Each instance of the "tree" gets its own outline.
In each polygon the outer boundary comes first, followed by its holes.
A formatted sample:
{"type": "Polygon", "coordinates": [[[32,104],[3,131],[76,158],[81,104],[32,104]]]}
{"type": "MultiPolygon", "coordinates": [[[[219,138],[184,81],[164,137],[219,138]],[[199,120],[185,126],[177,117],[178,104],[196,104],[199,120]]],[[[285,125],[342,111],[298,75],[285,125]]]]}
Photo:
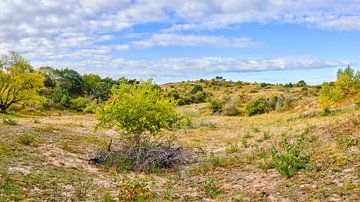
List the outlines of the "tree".
{"type": "Polygon", "coordinates": [[[178,117],[177,113],[174,111],[177,104],[172,98],[166,98],[150,79],[147,81],[143,81],[139,83],[128,84],[125,82],[121,82],[118,86],[114,86],[111,91],[111,97],[100,109],[98,113],[99,121],[97,128],[109,129],[113,128],[119,131],[122,137],[134,144],[138,144],[142,142],[144,136],[155,135],[159,133],[161,129],[171,129],[177,121],[178,117]]]}
{"type": "Polygon", "coordinates": [[[331,87],[329,83],[328,82],[324,82],[319,92],[320,94],[319,98],[320,106],[324,113],[329,113],[331,105],[341,98],[341,94],[336,90],[336,88],[331,87]]]}
{"type": "Polygon", "coordinates": [[[191,92],[193,94],[195,94],[201,91],[203,91],[203,87],[201,85],[197,85],[195,86],[194,86],[191,92]]]}
{"type": "Polygon", "coordinates": [[[301,80],[297,82],[299,83],[295,84],[299,87],[303,87],[307,86],[306,82],[303,80],[301,80]]]}
{"type": "Polygon", "coordinates": [[[10,52],[6,55],[3,55],[0,60],[0,111],[5,112],[12,104],[17,103],[25,104],[34,101],[42,100],[42,98],[38,93],[41,87],[43,87],[44,77],[42,74],[34,70],[26,59],[18,53],[14,52],[10,52]]]}
{"type": "Polygon", "coordinates": [[[343,95],[341,96],[345,96],[347,95],[353,91],[354,70],[349,66],[344,69],[345,70],[340,69],[338,70],[337,75],[337,79],[335,83],[335,88],[343,95]]]}
{"type": "Polygon", "coordinates": [[[67,69],[62,69],[60,70],[56,69],[55,74],[56,75],[58,84],[56,85],[58,86],[62,89],[63,89],[69,92],[70,96],[75,97],[81,96],[83,95],[84,87],[83,79],[81,75],[76,71],[71,69],[65,68],[67,69]]]}
{"type": "Polygon", "coordinates": [[[98,75],[92,74],[86,74],[88,75],[83,75],[84,85],[84,90],[87,96],[91,99],[106,100],[108,99],[110,95],[110,91],[113,85],[116,85],[116,83],[113,79],[109,78],[101,79],[98,75]]]}

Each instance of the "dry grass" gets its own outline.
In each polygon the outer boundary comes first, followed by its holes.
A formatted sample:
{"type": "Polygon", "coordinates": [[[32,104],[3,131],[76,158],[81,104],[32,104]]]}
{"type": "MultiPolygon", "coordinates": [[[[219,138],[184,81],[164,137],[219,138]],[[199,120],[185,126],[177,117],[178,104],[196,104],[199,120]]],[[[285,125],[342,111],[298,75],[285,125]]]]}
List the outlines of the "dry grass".
{"type": "MultiPolygon", "coordinates": [[[[316,111],[317,105],[312,103],[317,100],[314,94],[304,95],[299,88],[287,89],[292,97],[298,96],[297,106],[288,112],[275,112],[251,117],[239,116],[212,116],[206,103],[180,107],[178,111],[192,117],[193,122],[192,127],[167,133],[177,137],[178,143],[193,148],[198,159],[197,163],[185,166],[178,170],[154,173],[118,173],[115,168],[108,169],[88,163],[88,159],[92,158],[99,147],[104,149],[112,138],[114,142],[118,141],[115,132],[94,131],[95,117],[90,115],[52,116],[16,116],[18,125],[0,124],[0,201],[26,200],[31,201],[105,201],[110,198],[119,200],[120,187],[132,187],[141,184],[139,193],[131,193],[131,197],[136,197],[136,194],[151,196],[152,200],[169,201],[278,201],[284,200],[293,201],[356,201],[360,200],[360,113],[351,108],[340,110],[331,116],[307,115],[312,111],[316,111]],[[311,155],[311,166],[300,171],[292,178],[282,177],[268,162],[269,156],[267,152],[272,146],[276,146],[285,138],[291,141],[300,135],[304,137],[304,150],[311,155]],[[34,134],[29,137],[23,134],[34,134]]],[[[233,85],[227,87],[232,94],[253,91],[252,95],[284,93],[284,88],[278,87],[260,88],[254,84],[239,86],[233,85]]],[[[224,87],[211,92],[216,95],[226,95],[224,87]]],[[[191,85],[186,84],[168,84],[168,88],[172,85],[185,85],[179,87],[191,89],[191,85]]],[[[214,88],[214,86],[207,86],[205,90],[214,88]]]]}

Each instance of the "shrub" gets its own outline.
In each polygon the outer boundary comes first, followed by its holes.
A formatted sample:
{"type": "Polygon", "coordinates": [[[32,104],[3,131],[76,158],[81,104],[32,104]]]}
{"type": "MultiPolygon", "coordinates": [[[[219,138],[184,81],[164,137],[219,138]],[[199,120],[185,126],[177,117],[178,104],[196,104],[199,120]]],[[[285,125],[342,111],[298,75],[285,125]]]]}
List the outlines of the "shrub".
{"type": "Polygon", "coordinates": [[[191,92],[193,94],[195,94],[199,92],[203,91],[203,87],[201,85],[197,85],[194,87],[193,88],[191,92]]]}
{"type": "Polygon", "coordinates": [[[7,125],[17,125],[18,123],[19,122],[15,119],[11,117],[3,117],[3,123],[7,125]]]}
{"type": "Polygon", "coordinates": [[[239,147],[237,143],[234,143],[232,144],[225,149],[226,154],[230,154],[235,153],[239,151],[239,147]]]}
{"type": "Polygon", "coordinates": [[[216,197],[224,191],[217,185],[217,183],[212,179],[206,179],[204,183],[204,190],[206,194],[212,198],[215,198],[216,197]]]}
{"type": "Polygon", "coordinates": [[[299,138],[300,139],[296,139],[292,144],[285,139],[282,144],[280,148],[276,149],[277,148],[273,147],[272,152],[272,164],[277,171],[282,175],[286,176],[287,177],[291,177],[295,175],[298,170],[306,168],[308,165],[310,161],[310,155],[304,152],[303,149],[303,139],[299,138]]]}
{"type": "Polygon", "coordinates": [[[151,135],[153,136],[158,135],[161,129],[170,129],[174,127],[177,122],[179,115],[174,111],[177,104],[172,98],[166,98],[159,89],[155,88],[155,83],[154,85],[151,79],[147,81],[143,81],[138,84],[129,85],[125,83],[120,83],[119,85],[112,88],[112,94],[110,99],[100,109],[98,113],[99,121],[96,128],[112,129],[116,129],[120,135],[131,143],[139,144],[142,140],[151,135]]]}
{"type": "Polygon", "coordinates": [[[70,104],[71,108],[76,110],[80,112],[83,111],[90,102],[90,100],[84,97],[78,97],[78,98],[71,100],[70,99],[70,104]]]}
{"type": "Polygon", "coordinates": [[[258,114],[262,114],[268,112],[269,106],[268,102],[267,102],[266,98],[262,97],[258,97],[260,98],[255,98],[249,101],[246,105],[246,112],[248,116],[250,116],[258,114]]]}
{"type": "Polygon", "coordinates": [[[360,109],[360,92],[358,94],[357,92],[354,102],[357,109],[360,109]]]}
{"type": "Polygon", "coordinates": [[[296,85],[298,87],[306,87],[307,85],[305,81],[304,80],[300,80],[296,85]]]}
{"type": "Polygon", "coordinates": [[[118,197],[119,201],[151,201],[155,198],[155,193],[150,190],[149,185],[144,179],[140,178],[136,178],[120,177],[119,183],[118,183],[117,187],[119,188],[119,192],[118,197]]]}
{"type": "Polygon", "coordinates": [[[239,108],[241,104],[241,102],[240,98],[236,97],[237,98],[233,98],[228,101],[224,104],[223,114],[227,116],[235,116],[240,114],[240,112],[239,108]]]}
{"type": "Polygon", "coordinates": [[[224,103],[224,102],[220,100],[214,99],[215,100],[211,100],[210,103],[210,107],[213,114],[219,114],[223,111],[224,103]]]}
{"type": "Polygon", "coordinates": [[[330,110],[331,105],[341,98],[341,93],[339,93],[339,91],[332,87],[331,87],[329,83],[325,82],[324,82],[321,87],[320,92],[319,90],[320,95],[319,98],[320,106],[323,111],[323,113],[327,114],[331,111],[330,110]]]}
{"type": "Polygon", "coordinates": [[[23,133],[25,134],[20,134],[22,135],[18,136],[17,141],[18,142],[21,144],[28,146],[34,144],[36,140],[36,134],[30,133],[23,133]]]}

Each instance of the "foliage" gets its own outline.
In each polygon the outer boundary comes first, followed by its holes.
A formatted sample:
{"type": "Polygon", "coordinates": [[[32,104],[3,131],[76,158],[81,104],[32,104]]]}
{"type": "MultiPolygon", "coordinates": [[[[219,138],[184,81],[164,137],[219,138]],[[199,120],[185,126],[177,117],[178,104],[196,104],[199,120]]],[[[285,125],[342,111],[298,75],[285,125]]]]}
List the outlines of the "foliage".
{"type": "Polygon", "coordinates": [[[224,191],[217,185],[217,183],[212,179],[206,179],[204,183],[204,190],[206,194],[212,198],[215,198],[216,197],[224,191]]]}
{"type": "Polygon", "coordinates": [[[214,99],[210,101],[210,107],[213,114],[219,114],[223,111],[224,103],[222,100],[214,99]]]}
{"type": "Polygon", "coordinates": [[[298,81],[298,83],[296,85],[296,86],[301,87],[306,87],[307,85],[305,81],[303,80],[302,80],[298,81]]]}
{"type": "Polygon", "coordinates": [[[9,116],[10,117],[3,117],[3,123],[7,125],[17,125],[18,123],[18,121],[16,119],[9,116]]]}
{"type": "Polygon", "coordinates": [[[360,108],[360,93],[359,91],[356,95],[355,100],[355,104],[358,109],[360,108]]]}
{"type": "Polygon", "coordinates": [[[269,105],[266,99],[267,98],[261,97],[257,97],[259,98],[254,98],[247,103],[246,106],[246,112],[248,116],[250,116],[258,114],[262,114],[268,112],[269,108],[269,105]]]}
{"type": "Polygon", "coordinates": [[[97,128],[109,129],[113,128],[119,131],[121,136],[131,142],[139,143],[144,135],[148,134],[155,135],[162,129],[171,129],[176,123],[179,115],[175,112],[176,102],[171,98],[167,98],[162,94],[160,90],[156,88],[151,79],[147,81],[143,81],[138,84],[131,85],[124,83],[120,83],[119,85],[112,88],[112,93],[111,97],[100,109],[98,113],[99,124],[97,124],[97,128]]]}
{"type": "Polygon", "coordinates": [[[303,140],[302,138],[298,138],[292,143],[289,142],[285,139],[282,143],[280,148],[277,148],[273,147],[272,152],[272,164],[277,171],[282,175],[286,176],[287,177],[291,177],[295,175],[298,170],[306,168],[307,167],[310,161],[310,155],[304,152],[303,149],[303,140]]]}
{"type": "Polygon", "coordinates": [[[19,137],[18,135],[17,141],[21,144],[28,146],[34,144],[36,140],[36,134],[30,133],[25,133],[21,134],[19,137]]]}
{"type": "Polygon", "coordinates": [[[42,97],[38,93],[40,89],[43,85],[44,78],[42,74],[34,70],[33,69],[28,61],[18,53],[14,52],[10,52],[6,55],[3,55],[0,59],[0,109],[3,113],[14,103],[28,104],[33,102],[42,101],[42,97]]]}
{"type": "Polygon", "coordinates": [[[319,96],[320,106],[324,113],[325,112],[329,112],[330,110],[331,105],[341,98],[341,96],[340,94],[335,88],[331,87],[329,83],[325,82],[324,82],[319,92],[320,95],[319,96]]]}
{"type": "Polygon", "coordinates": [[[109,98],[111,91],[112,86],[116,84],[117,83],[110,78],[101,79],[98,75],[92,74],[85,74],[87,75],[83,75],[84,87],[84,91],[86,96],[90,99],[106,100],[109,98]]]}
{"type": "Polygon", "coordinates": [[[237,143],[234,143],[225,148],[225,152],[226,154],[230,154],[235,153],[239,151],[239,147],[237,143]]]}
{"type": "Polygon", "coordinates": [[[155,193],[150,190],[148,182],[145,180],[141,178],[131,178],[124,176],[123,178],[121,175],[119,182],[117,186],[119,189],[118,200],[121,201],[150,201],[154,199],[155,197],[155,193]]]}
{"type": "Polygon", "coordinates": [[[203,87],[201,85],[197,85],[194,87],[193,88],[191,92],[193,94],[195,94],[199,92],[203,91],[203,87]]]}
{"type": "Polygon", "coordinates": [[[225,101],[223,112],[224,115],[231,116],[235,116],[240,114],[240,112],[239,108],[241,104],[241,101],[239,97],[234,97],[236,98],[232,98],[226,102],[225,101]]]}

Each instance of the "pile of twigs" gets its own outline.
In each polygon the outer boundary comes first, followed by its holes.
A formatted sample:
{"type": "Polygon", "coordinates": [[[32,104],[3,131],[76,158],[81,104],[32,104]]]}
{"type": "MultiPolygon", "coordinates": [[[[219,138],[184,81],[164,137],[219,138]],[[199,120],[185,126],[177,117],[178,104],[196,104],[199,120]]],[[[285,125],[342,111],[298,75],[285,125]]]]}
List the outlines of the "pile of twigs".
{"type": "Polygon", "coordinates": [[[136,144],[122,143],[115,147],[111,148],[111,141],[107,150],[102,149],[98,151],[96,157],[90,160],[91,162],[102,165],[111,166],[121,166],[125,164],[132,170],[143,171],[154,169],[162,169],[177,168],[182,165],[186,164],[192,161],[192,156],[190,151],[182,146],[175,144],[171,141],[161,142],[163,141],[153,141],[149,141],[136,144]]]}

